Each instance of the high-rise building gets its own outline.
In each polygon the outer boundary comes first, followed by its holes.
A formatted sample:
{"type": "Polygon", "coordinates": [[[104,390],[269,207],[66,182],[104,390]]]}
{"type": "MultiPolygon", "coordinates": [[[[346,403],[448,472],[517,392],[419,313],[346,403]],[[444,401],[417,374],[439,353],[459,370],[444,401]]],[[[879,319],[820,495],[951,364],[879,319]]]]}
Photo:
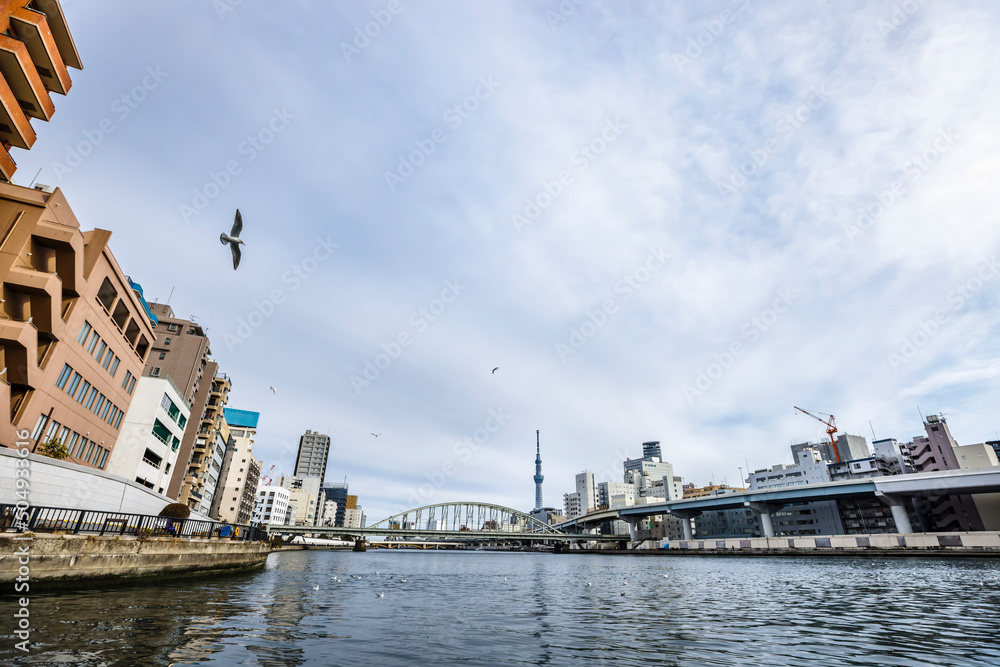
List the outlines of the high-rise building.
{"type": "Polygon", "coordinates": [[[642,442],[643,458],[647,460],[653,460],[654,458],[658,461],[662,460],[660,441],[648,441],[643,443],[642,442]]]}
{"type": "Polygon", "coordinates": [[[535,485],[535,510],[541,509],[543,504],[542,489],[542,485],[544,478],[542,471],[540,453],[540,431],[536,430],[536,449],[535,474],[533,478],[535,485]]]}
{"type": "Polygon", "coordinates": [[[598,503],[597,498],[597,491],[594,474],[588,471],[576,474],[576,492],[579,496],[581,514],[585,514],[595,509],[598,503]]]}
{"type": "Polygon", "coordinates": [[[240,524],[246,524],[250,520],[261,470],[261,462],[253,455],[253,445],[260,414],[252,411],[224,408],[224,415],[230,434],[229,441],[212,507],[211,516],[221,521],[240,524]]]}
{"type": "MultiPolygon", "coordinates": [[[[837,437],[837,450],[840,456],[841,461],[861,460],[869,458],[872,454],[865,437],[861,436],[846,434],[842,434],[837,437]]],[[[836,458],[831,460],[835,462],[836,458]]]]}
{"type": "MultiPolygon", "coordinates": [[[[119,428],[132,400],[136,376],[140,375],[153,338],[152,317],[140,288],[125,275],[107,245],[112,232],[104,230],[80,231],[80,224],[60,190],[52,192],[0,183],[0,236],[4,241],[0,257],[0,317],[0,369],[0,404],[7,406],[6,416],[0,419],[0,445],[13,446],[19,432],[28,431],[32,450],[53,437],[69,448],[69,461],[103,470],[119,436],[119,428]]],[[[0,57],[0,72],[4,72],[4,60],[0,57]]],[[[6,38],[0,34],[0,51],[6,38]]]]}
{"type": "Polygon", "coordinates": [[[330,436],[307,430],[300,438],[294,473],[296,477],[317,477],[322,481],[325,476],[330,445],[330,436]]]}
{"type": "Polygon", "coordinates": [[[218,366],[216,362],[210,360],[211,351],[209,341],[202,327],[194,321],[177,318],[169,305],[154,303],[149,305],[156,318],[155,327],[156,338],[141,375],[149,377],[169,377],[191,405],[191,415],[177,455],[178,464],[174,468],[168,487],[167,495],[172,498],[181,498],[192,459],[198,457],[194,451],[195,444],[200,435],[204,438],[208,433],[201,433],[205,411],[212,394],[213,385],[218,366]]]}
{"type": "Polygon", "coordinates": [[[58,0],[9,0],[0,4],[0,49],[3,53],[0,63],[0,176],[5,181],[11,181],[17,167],[9,152],[10,147],[30,149],[37,138],[31,124],[32,119],[49,120],[55,111],[50,93],[67,94],[72,85],[67,68],[83,69],[82,63],[58,0]]]}
{"type": "Polygon", "coordinates": [[[199,423],[190,459],[187,463],[186,470],[178,501],[186,504],[193,510],[206,515],[210,514],[222,466],[224,461],[230,435],[229,428],[224,416],[224,410],[232,384],[225,374],[215,372],[218,366],[215,362],[209,362],[206,367],[206,375],[202,381],[202,385],[208,385],[207,401],[199,423]]]}
{"type": "Polygon", "coordinates": [[[141,377],[136,384],[131,403],[123,421],[120,434],[107,465],[107,471],[143,485],[165,495],[172,471],[176,467],[179,447],[190,415],[190,406],[168,377],[160,378],[141,377]]]}
{"type": "MultiPolygon", "coordinates": [[[[970,495],[950,495],[921,498],[914,498],[914,505],[920,518],[920,525],[924,531],[972,531],[983,530],[983,523],[977,508],[970,495]]],[[[955,451],[958,445],[951,433],[946,421],[942,415],[928,415],[924,421],[924,425],[926,436],[915,437],[908,447],[915,472],[924,472],[960,469],[960,463],[955,451]]]]}

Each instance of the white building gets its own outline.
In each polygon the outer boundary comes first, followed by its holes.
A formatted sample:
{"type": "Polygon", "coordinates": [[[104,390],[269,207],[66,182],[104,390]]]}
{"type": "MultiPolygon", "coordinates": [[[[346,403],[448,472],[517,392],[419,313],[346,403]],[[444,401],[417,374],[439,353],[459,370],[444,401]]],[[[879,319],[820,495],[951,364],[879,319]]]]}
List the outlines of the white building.
{"type": "Polygon", "coordinates": [[[363,527],[364,515],[360,506],[353,508],[346,508],[344,515],[344,528],[359,528],[363,527]]]}
{"type": "Polygon", "coordinates": [[[590,472],[583,472],[576,475],[576,492],[579,496],[581,514],[585,514],[595,509],[598,504],[597,491],[594,474],[590,472]]]}
{"type": "Polygon", "coordinates": [[[313,526],[322,523],[322,510],[319,506],[318,501],[322,479],[318,477],[304,476],[279,476],[274,482],[279,486],[288,489],[290,493],[289,506],[293,508],[292,525],[303,526],[313,526]]]}
{"type": "Polygon", "coordinates": [[[652,497],[664,500],[679,500],[683,498],[682,479],[674,475],[674,470],[671,463],[663,461],[658,457],[651,456],[638,459],[629,459],[623,462],[624,472],[623,482],[636,486],[637,497],[652,497]]]}
{"type": "Polygon", "coordinates": [[[913,463],[909,448],[902,445],[894,438],[877,440],[872,443],[875,455],[897,460],[901,467],[902,473],[909,473],[913,472],[913,463]]]}
{"type": "Polygon", "coordinates": [[[334,526],[335,524],[338,505],[334,500],[325,500],[322,516],[322,525],[327,526],[334,526]]]}
{"type": "Polygon", "coordinates": [[[602,482],[598,484],[598,506],[607,509],[618,509],[632,506],[636,504],[637,491],[637,487],[633,484],[621,482],[602,482]]]}
{"type": "Polygon", "coordinates": [[[262,486],[258,488],[257,497],[253,512],[252,523],[257,524],[280,525],[286,525],[290,494],[287,489],[276,486],[262,486]]]}
{"type": "Polygon", "coordinates": [[[253,456],[253,445],[260,413],[250,411],[225,408],[224,414],[231,433],[223,467],[215,493],[212,516],[221,521],[232,523],[244,523],[251,515],[254,502],[254,493],[259,481],[261,462],[253,456]]]}
{"type": "Polygon", "coordinates": [[[572,519],[583,514],[580,493],[564,493],[564,513],[566,520],[572,519]]]}
{"type": "Polygon", "coordinates": [[[176,463],[178,451],[190,413],[190,406],[170,379],[166,376],[156,378],[143,376],[136,382],[131,404],[124,418],[118,438],[105,470],[110,473],[135,481],[161,494],[165,491],[176,463]]]}

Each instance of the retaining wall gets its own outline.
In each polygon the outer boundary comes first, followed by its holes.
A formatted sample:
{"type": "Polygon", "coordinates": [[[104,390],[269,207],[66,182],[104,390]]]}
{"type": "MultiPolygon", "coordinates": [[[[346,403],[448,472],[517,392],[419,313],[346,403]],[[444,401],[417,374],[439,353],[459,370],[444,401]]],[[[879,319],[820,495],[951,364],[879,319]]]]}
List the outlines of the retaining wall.
{"type": "Polygon", "coordinates": [[[14,583],[24,562],[18,553],[21,548],[28,548],[28,578],[31,588],[46,587],[65,582],[100,580],[126,581],[167,576],[188,576],[254,569],[263,566],[271,550],[266,542],[171,538],[106,537],[77,535],[35,534],[31,540],[14,539],[25,535],[0,534],[0,595],[14,594],[14,583]]]}

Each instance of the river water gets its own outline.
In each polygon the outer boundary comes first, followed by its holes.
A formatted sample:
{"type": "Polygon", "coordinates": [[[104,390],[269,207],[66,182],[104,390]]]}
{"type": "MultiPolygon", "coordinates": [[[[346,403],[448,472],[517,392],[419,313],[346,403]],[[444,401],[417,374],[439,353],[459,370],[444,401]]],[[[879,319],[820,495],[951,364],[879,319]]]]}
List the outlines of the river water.
{"type": "Polygon", "coordinates": [[[271,554],[264,572],[111,590],[32,594],[30,605],[33,631],[30,655],[17,653],[6,621],[0,664],[133,665],[431,665],[861,665],[1000,666],[1000,560],[684,557],[655,557],[473,552],[336,552],[311,550],[271,554]]]}

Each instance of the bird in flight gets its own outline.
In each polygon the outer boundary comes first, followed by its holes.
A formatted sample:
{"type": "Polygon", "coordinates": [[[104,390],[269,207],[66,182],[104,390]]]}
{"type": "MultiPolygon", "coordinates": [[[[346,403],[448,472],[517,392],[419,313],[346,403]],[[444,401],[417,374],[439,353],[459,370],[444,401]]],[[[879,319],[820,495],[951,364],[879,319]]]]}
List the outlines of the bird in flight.
{"type": "Polygon", "coordinates": [[[383,592],[381,593],[375,593],[376,597],[381,599],[385,599],[384,598],[385,593],[383,592]]]}
{"type": "Polygon", "coordinates": [[[274,393],[275,395],[276,391],[275,387],[271,386],[269,388],[271,391],[273,395],[274,393]]]}
{"type": "Polygon", "coordinates": [[[383,434],[381,432],[376,434],[377,433],[372,432],[371,435],[375,436],[373,437],[378,437],[383,434]]]}
{"type": "Polygon", "coordinates": [[[492,371],[491,375],[492,374],[495,374],[496,371],[499,370],[499,367],[495,367],[492,371]]]}
{"type": "Polygon", "coordinates": [[[223,245],[229,244],[231,248],[233,259],[234,271],[238,268],[241,258],[241,254],[240,245],[246,245],[239,237],[243,227],[242,217],[238,209],[237,209],[233,226],[229,235],[224,233],[220,234],[220,240],[223,245]]]}

